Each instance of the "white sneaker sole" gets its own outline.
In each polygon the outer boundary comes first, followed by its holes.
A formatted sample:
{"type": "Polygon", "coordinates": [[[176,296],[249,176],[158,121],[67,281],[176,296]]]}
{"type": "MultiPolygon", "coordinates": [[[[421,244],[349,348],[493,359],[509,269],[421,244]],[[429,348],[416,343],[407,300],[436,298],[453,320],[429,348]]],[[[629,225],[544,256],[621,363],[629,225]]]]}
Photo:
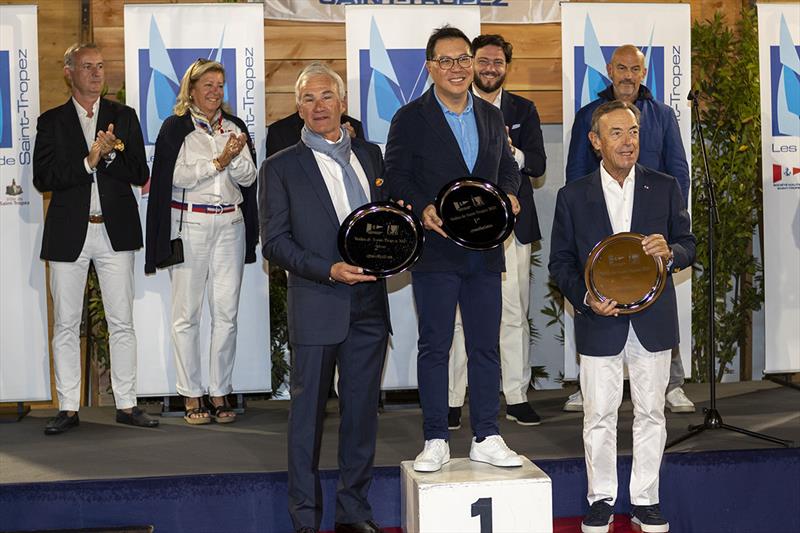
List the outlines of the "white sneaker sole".
{"type": "Polygon", "coordinates": [[[675,406],[667,404],[667,407],[671,413],[692,413],[696,412],[696,408],[694,405],[690,406],[686,405],[681,406],[675,405],[675,406]]]}
{"type": "Polygon", "coordinates": [[[460,424],[456,426],[448,426],[448,430],[457,430],[461,428],[461,424],[460,424]]]}
{"type": "Polygon", "coordinates": [[[613,514],[611,520],[608,525],[602,526],[588,526],[581,523],[581,533],[607,533],[612,532],[614,528],[613,525],[613,514]]]}
{"type": "Polygon", "coordinates": [[[440,470],[443,465],[447,464],[450,460],[450,456],[446,455],[442,462],[437,465],[436,463],[418,462],[414,461],[413,469],[418,472],[436,472],[440,470]]]}
{"type": "Polygon", "coordinates": [[[631,518],[631,524],[635,531],[641,531],[644,533],[669,533],[669,524],[649,525],[643,525],[639,520],[635,518],[631,518]]]}
{"type": "Polygon", "coordinates": [[[537,426],[541,424],[541,421],[537,422],[527,422],[521,421],[517,418],[511,415],[506,414],[506,419],[512,421],[513,421],[520,425],[525,426],[537,426]]]}
{"type": "Polygon", "coordinates": [[[521,458],[518,456],[514,458],[509,458],[502,461],[494,461],[489,458],[481,457],[474,455],[471,451],[470,456],[470,460],[477,462],[485,463],[494,466],[504,468],[512,468],[521,467],[523,463],[521,458]]]}
{"type": "Polygon", "coordinates": [[[569,404],[565,404],[562,408],[563,411],[568,412],[583,412],[583,407],[581,403],[581,405],[569,404]]]}

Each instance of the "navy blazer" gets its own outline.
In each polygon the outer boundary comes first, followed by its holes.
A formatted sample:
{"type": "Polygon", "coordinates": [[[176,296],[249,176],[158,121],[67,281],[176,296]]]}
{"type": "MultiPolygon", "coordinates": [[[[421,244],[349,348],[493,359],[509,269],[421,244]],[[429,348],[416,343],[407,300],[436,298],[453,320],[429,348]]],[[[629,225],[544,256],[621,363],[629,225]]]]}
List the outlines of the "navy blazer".
{"type": "MultiPolygon", "coordinates": [[[[41,192],[53,192],[46,216],[40,258],[46,260],[74,262],[81,253],[87,233],[93,175],[85,170],[84,159],[89,152],[74,103],[71,98],[67,102],[44,113],[39,117],[33,159],[33,184],[41,192]]],[[[124,151],[117,151],[113,162],[99,161],[96,172],[99,197],[106,230],[113,249],[118,252],[141,249],[143,242],[137,201],[131,187],[145,185],[149,175],[140,125],[136,113],[131,107],[102,98],[99,103],[96,132],[106,131],[113,122],[115,136],[125,144],[124,151]]]]}
{"type": "MultiPolygon", "coordinates": [[[[479,139],[478,155],[472,173],[468,169],[456,140],[431,87],[424,95],[399,109],[393,118],[388,134],[385,157],[386,165],[385,177],[391,198],[412,204],[414,211],[419,217],[425,207],[433,203],[440,190],[449,182],[464,177],[480,177],[496,183],[505,193],[517,195],[521,176],[508,144],[502,114],[497,108],[477,97],[472,98],[479,139]]],[[[432,231],[428,231],[422,256],[412,270],[418,271],[447,272],[459,271],[464,268],[469,251],[432,231]]],[[[504,271],[503,247],[483,252],[488,270],[498,272],[504,271]]]]}
{"type": "Polygon", "coordinates": [[[501,94],[501,109],[506,127],[508,127],[513,146],[524,153],[524,166],[520,169],[521,175],[520,186],[517,196],[519,200],[521,209],[517,217],[514,231],[518,241],[525,244],[542,239],[534,199],[534,191],[529,177],[540,177],[545,173],[546,165],[546,157],[540,119],[534,103],[522,97],[503,90],[501,94]]]}
{"type": "MultiPolygon", "coordinates": [[[[600,169],[561,188],[558,194],[552,231],[549,270],[564,295],[575,307],[575,334],[578,353],[584,355],[599,356],[615,355],[621,352],[627,339],[630,322],[642,344],[650,352],[672,349],[679,344],[678,318],[674,286],[671,272],[661,296],[648,308],[635,314],[606,317],[598,316],[583,302],[587,291],[584,280],[584,266],[590,252],[597,243],[613,233],[602,190],[600,169]]],[[[695,255],[695,238],[690,229],[690,218],[675,178],[636,164],[635,185],[631,230],[645,235],[662,234],[674,253],[673,269],[685,268],[693,263],[695,255]]]]}
{"type": "MultiPolygon", "coordinates": [[[[352,286],[332,282],[329,277],[331,266],[343,260],[338,250],[337,239],[340,224],[327,188],[312,151],[302,141],[268,158],[260,168],[258,189],[262,253],[267,260],[288,271],[288,319],[290,344],[327,345],[341,343],[348,334],[352,286]]],[[[383,165],[380,148],[360,139],[351,139],[351,145],[370,183],[370,197],[373,202],[385,197],[380,187],[383,165]]],[[[378,280],[384,299],[385,316],[388,328],[389,312],[385,281],[378,280]]]]}

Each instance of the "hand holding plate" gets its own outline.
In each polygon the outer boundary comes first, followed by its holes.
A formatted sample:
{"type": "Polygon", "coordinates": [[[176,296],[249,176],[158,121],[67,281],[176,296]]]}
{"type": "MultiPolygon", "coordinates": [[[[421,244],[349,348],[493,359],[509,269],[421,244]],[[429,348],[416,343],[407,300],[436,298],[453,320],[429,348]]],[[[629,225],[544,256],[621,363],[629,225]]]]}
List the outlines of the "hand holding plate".
{"type": "MultiPolygon", "coordinates": [[[[521,209],[520,203],[519,202],[515,195],[510,194],[508,195],[507,195],[510,201],[512,209],[512,213],[515,215],[518,215],[521,209]]],[[[527,180],[527,177],[523,178],[527,180]]]]}
{"type": "Polygon", "coordinates": [[[363,268],[351,265],[344,262],[339,262],[331,265],[330,276],[335,281],[351,285],[361,282],[375,281],[378,279],[374,276],[363,274],[363,268]]]}
{"type": "Polygon", "coordinates": [[[589,305],[595,314],[602,316],[619,316],[619,311],[617,307],[617,303],[615,300],[607,299],[602,302],[594,297],[591,293],[587,293],[586,300],[589,305]]]}
{"type": "Polygon", "coordinates": [[[443,237],[449,238],[442,228],[443,222],[436,212],[436,208],[433,204],[429,204],[423,211],[422,216],[422,221],[423,225],[426,229],[434,231],[443,237]]]}
{"type": "Polygon", "coordinates": [[[648,255],[655,257],[661,257],[666,261],[668,261],[671,255],[671,251],[662,234],[652,234],[645,237],[642,241],[642,245],[644,252],[648,255]]]}

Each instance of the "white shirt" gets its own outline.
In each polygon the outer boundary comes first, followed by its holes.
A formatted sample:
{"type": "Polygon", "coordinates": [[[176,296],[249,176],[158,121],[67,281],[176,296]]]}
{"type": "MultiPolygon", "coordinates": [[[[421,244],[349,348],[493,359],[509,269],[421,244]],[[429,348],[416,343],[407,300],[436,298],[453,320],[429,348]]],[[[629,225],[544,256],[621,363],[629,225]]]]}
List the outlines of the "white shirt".
{"type": "MultiPolygon", "coordinates": [[[[520,169],[524,167],[525,159],[525,153],[515,147],[513,151],[514,158],[518,165],[520,169]]],[[[501,110],[501,104],[503,89],[501,88],[493,102],[491,102],[494,107],[501,110]]],[[[510,134],[507,134],[507,137],[510,137],[510,134]]]]}
{"type": "MultiPolygon", "coordinates": [[[[346,192],[344,185],[343,169],[335,160],[328,156],[319,152],[312,150],[333,204],[338,219],[341,224],[352,211],[346,192]]],[[[358,178],[360,184],[365,193],[366,198],[371,201],[369,182],[365,173],[354,151],[351,150],[350,158],[350,162],[358,178]]],[[[335,143],[325,140],[333,145],[335,143]]]]}
{"type": "Polygon", "coordinates": [[[215,122],[213,137],[199,126],[185,137],[177,158],[173,175],[173,200],[182,201],[183,189],[187,189],[184,202],[196,204],[217,205],[222,204],[237,205],[244,201],[239,186],[248,186],[253,184],[256,178],[256,169],[247,145],[220,173],[216,169],[212,161],[221,154],[231,134],[238,134],[242,133],[234,123],[222,117],[221,123],[215,122]]]}
{"type": "MultiPolygon", "coordinates": [[[[98,98],[92,106],[92,114],[91,118],[87,112],[73,96],[72,101],[75,107],[84,136],[87,147],[90,151],[95,139],[95,134],[97,127],[97,119],[100,99],[98,98]]],[[[84,166],[87,172],[93,175],[91,189],[89,215],[101,215],[102,211],[100,202],[96,176],[96,170],[89,165],[87,156],[84,160],[84,166]]],[[[106,163],[101,160],[101,164],[106,163]]]]}
{"type": "Polygon", "coordinates": [[[605,169],[601,160],[600,169],[601,182],[607,210],[614,234],[624,232],[630,232],[633,206],[635,183],[635,166],[631,168],[628,174],[623,181],[622,187],[605,169]]]}

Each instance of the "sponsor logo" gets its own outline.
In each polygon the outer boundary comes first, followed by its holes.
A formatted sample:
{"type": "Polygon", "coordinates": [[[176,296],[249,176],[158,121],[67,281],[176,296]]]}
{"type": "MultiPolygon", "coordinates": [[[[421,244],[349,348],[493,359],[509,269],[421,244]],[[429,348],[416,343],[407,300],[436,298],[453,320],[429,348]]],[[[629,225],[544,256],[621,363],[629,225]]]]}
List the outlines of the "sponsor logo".
{"type": "Polygon", "coordinates": [[[384,144],[387,138],[390,122],[396,111],[405,104],[421,96],[431,83],[425,65],[425,49],[387,49],[375,19],[372,18],[370,28],[370,48],[359,50],[360,98],[362,121],[367,139],[373,142],[384,144]]]}
{"type": "Polygon", "coordinates": [[[800,189],[800,168],[792,166],[781,165],[772,163],[772,180],[774,188],[783,189],[800,189]]]}
{"type": "Polygon", "coordinates": [[[171,115],[179,91],[180,81],[187,68],[198,58],[204,58],[214,60],[223,64],[225,68],[225,99],[236,113],[236,49],[224,47],[224,27],[222,28],[218,46],[214,48],[166,48],[161,33],[153,17],[151,21],[149,33],[149,49],[138,49],[140,99],[139,104],[141,124],[146,145],[154,145],[164,119],[171,115]]]}
{"type": "Polygon", "coordinates": [[[10,54],[8,50],[0,50],[0,148],[12,148],[12,142],[11,113],[10,68],[10,54]]]}
{"type": "MultiPolygon", "coordinates": [[[[574,56],[574,103],[576,112],[589,103],[598,98],[598,94],[612,84],[607,75],[606,65],[610,62],[614,50],[623,43],[619,43],[611,45],[600,45],[590,17],[587,15],[584,28],[584,45],[575,47],[573,52],[574,56]]],[[[665,97],[664,82],[664,46],[652,46],[654,28],[651,28],[650,41],[647,46],[638,46],[645,56],[645,65],[647,69],[647,74],[643,83],[651,92],[655,100],[663,102],[665,97]]]]}
{"type": "Polygon", "coordinates": [[[778,46],[771,46],[769,51],[771,96],[772,135],[800,137],[800,46],[795,46],[784,16],[781,16],[778,46]]]}

